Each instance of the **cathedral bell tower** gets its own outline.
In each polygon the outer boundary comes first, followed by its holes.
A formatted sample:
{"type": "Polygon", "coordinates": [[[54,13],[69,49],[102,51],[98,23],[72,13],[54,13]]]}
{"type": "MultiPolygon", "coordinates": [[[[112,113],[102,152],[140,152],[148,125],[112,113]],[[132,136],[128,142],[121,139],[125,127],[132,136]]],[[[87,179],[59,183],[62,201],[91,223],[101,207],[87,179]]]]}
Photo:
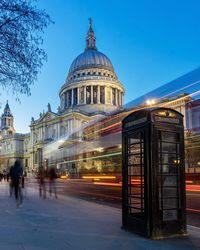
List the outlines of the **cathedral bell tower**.
{"type": "Polygon", "coordinates": [[[15,133],[15,130],[13,125],[13,121],[14,119],[9,106],[8,101],[7,102],[5,106],[4,111],[4,112],[1,117],[1,132],[3,136],[6,135],[10,135],[15,133]]]}

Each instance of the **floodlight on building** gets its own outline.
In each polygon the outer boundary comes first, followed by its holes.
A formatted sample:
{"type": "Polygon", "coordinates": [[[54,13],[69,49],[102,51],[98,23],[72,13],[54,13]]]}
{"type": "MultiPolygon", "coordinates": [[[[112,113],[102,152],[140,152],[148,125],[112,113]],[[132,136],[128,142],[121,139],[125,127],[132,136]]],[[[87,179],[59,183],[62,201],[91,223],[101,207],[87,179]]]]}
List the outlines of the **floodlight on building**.
{"type": "Polygon", "coordinates": [[[146,103],[148,106],[153,105],[156,103],[155,99],[148,99],[146,102],[146,103]]]}

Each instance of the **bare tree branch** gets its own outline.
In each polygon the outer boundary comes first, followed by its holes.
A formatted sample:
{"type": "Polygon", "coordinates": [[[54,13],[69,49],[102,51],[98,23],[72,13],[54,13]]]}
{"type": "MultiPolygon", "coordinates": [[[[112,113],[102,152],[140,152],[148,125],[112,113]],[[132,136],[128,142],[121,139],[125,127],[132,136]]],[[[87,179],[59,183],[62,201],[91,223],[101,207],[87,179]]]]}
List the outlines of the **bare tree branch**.
{"type": "Polygon", "coordinates": [[[30,95],[30,87],[35,81],[44,61],[48,58],[42,46],[43,41],[42,34],[44,33],[44,29],[52,22],[49,16],[45,11],[37,9],[33,4],[33,0],[0,0],[0,84],[3,88],[13,92],[13,94],[17,96],[20,94],[30,95]]]}

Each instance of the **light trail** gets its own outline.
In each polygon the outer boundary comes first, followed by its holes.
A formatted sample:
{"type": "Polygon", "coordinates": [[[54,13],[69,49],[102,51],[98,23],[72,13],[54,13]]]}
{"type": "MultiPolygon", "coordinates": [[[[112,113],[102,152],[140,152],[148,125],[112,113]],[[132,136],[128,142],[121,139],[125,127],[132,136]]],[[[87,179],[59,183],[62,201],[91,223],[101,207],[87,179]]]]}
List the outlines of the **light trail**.
{"type": "Polygon", "coordinates": [[[85,160],[90,160],[104,158],[112,156],[120,155],[123,153],[119,152],[114,152],[116,153],[111,153],[103,155],[95,156],[93,157],[83,158],[72,160],[60,162],[63,163],[70,163],[77,162],[85,160]]]}
{"type": "Polygon", "coordinates": [[[200,185],[186,185],[186,191],[196,192],[200,192],[200,185]]]}
{"type": "Polygon", "coordinates": [[[188,211],[200,213],[200,210],[196,209],[188,208],[185,209],[188,211]]]}
{"type": "Polygon", "coordinates": [[[186,89],[199,83],[200,83],[200,79],[199,81],[197,81],[193,83],[189,84],[184,87],[181,88],[166,95],[160,98],[163,98],[176,93],[179,91],[186,89]]]}

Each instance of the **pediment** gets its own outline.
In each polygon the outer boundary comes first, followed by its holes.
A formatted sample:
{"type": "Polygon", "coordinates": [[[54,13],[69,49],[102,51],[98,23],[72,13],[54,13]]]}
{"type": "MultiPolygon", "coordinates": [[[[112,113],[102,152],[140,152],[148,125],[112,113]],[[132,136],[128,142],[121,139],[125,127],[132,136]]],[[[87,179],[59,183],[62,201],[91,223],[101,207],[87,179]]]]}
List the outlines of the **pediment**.
{"type": "Polygon", "coordinates": [[[42,116],[39,120],[38,122],[44,122],[48,121],[53,120],[53,119],[58,117],[58,115],[52,112],[46,112],[46,113],[42,115],[42,116]]]}

